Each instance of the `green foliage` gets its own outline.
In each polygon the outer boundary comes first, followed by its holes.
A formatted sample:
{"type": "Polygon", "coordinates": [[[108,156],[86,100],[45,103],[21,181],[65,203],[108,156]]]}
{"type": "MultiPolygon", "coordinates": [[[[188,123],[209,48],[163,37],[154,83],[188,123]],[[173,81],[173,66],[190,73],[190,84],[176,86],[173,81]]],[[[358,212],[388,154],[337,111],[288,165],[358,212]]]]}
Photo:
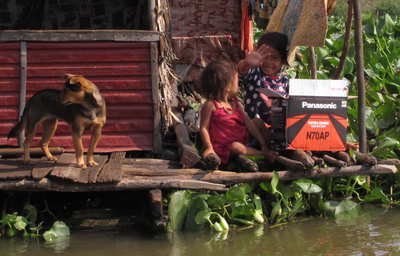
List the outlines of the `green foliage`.
{"type": "Polygon", "coordinates": [[[69,228],[64,222],[60,221],[55,221],[50,229],[43,233],[43,238],[48,242],[53,242],[55,241],[64,239],[70,236],[70,230],[69,228]]]}
{"type": "MultiPolygon", "coordinates": [[[[400,3],[399,1],[387,0],[360,0],[360,4],[362,12],[365,13],[371,13],[379,15],[389,14],[394,15],[400,15],[400,3]]],[[[347,15],[347,11],[348,1],[342,0],[337,0],[337,3],[334,14],[338,16],[343,16],[347,15]]]]}
{"type": "Polygon", "coordinates": [[[42,223],[36,224],[37,211],[35,207],[31,205],[26,205],[23,212],[27,212],[25,216],[20,215],[16,212],[9,214],[5,214],[0,220],[0,236],[5,234],[9,237],[13,237],[19,235],[26,237],[38,237],[41,229],[42,223]]]}
{"type": "Polygon", "coordinates": [[[179,191],[172,194],[169,201],[168,210],[170,219],[169,226],[169,231],[173,232],[181,230],[198,230],[207,226],[217,232],[229,232],[229,223],[240,225],[253,225],[257,223],[264,223],[265,219],[262,201],[260,197],[252,192],[250,184],[234,185],[225,193],[213,193],[209,194],[186,191],[179,191]]]}
{"type": "MultiPolygon", "coordinates": [[[[399,102],[400,98],[400,20],[399,16],[365,14],[363,17],[364,55],[366,87],[366,126],[368,134],[369,150],[375,156],[381,158],[399,158],[400,146],[400,106],[399,102]]],[[[329,18],[329,27],[325,47],[316,47],[318,78],[323,79],[332,78],[338,65],[344,41],[345,18],[334,16],[329,18]]],[[[345,63],[342,76],[351,82],[350,95],[357,95],[356,72],[354,41],[352,38],[348,55],[345,59],[345,63]]],[[[308,53],[306,47],[300,47],[300,53],[301,59],[292,66],[288,73],[293,77],[302,78],[310,78],[308,53]]],[[[353,140],[357,138],[358,128],[357,119],[358,111],[357,100],[350,100],[348,105],[349,125],[349,132],[348,139],[353,140]]]]}

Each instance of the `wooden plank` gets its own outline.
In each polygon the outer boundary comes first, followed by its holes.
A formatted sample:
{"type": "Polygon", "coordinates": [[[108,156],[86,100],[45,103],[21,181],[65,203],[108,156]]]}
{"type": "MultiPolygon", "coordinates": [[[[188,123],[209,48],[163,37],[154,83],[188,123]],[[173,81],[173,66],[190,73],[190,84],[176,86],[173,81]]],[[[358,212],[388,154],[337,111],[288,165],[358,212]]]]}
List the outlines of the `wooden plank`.
{"type": "Polygon", "coordinates": [[[37,163],[35,163],[34,167],[32,170],[32,178],[35,180],[39,180],[45,177],[55,168],[56,164],[55,162],[49,161],[44,157],[43,156],[42,160],[37,163]]]}
{"type": "Polygon", "coordinates": [[[202,170],[196,169],[182,169],[176,168],[178,169],[170,168],[157,168],[157,166],[141,167],[132,166],[128,165],[122,165],[121,168],[123,172],[123,176],[125,177],[134,176],[165,176],[186,175],[204,175],[208,173],[208,172],[202,170]]]}
{"type": "Polygon", "coordinates": [[[80,181],[79,180],[80,173],[82,169],[77,166],[76,161],[75,154],[71,153],[63,153],[59,158],[54,169],[53,170],[50,174],[50,176],[56,177],[58,178],[70,180],[76,182],[80,181]]]}
{"type": "Polygon", "coordinates": [[[0,33],[0,42],[21,41],[47,41],[51,42],[70,41],[113,41],[130,42],[134,41],[141,42],[146,42],[159,41],[159,33],[155,31],[124,30],[46,30],[23,30],[25,31],[17,30],[5,30],[0,33]]]}
{"type": "Polygon", "coordinates": [[[123,180],[117,183],[100,183],[81,185],[80,186],[75,183],[66,183],[61,181],[45,178],[39,181],[24,179],[18,182],[12,181],[4,181],[0,182],[0,190],[25,191],[46,191],[69,192],[92,192],[115,191],[137,190],[158,189],[186,189],[203,190],[224,191],[228,190],[225,185],[195,180],[189,180],[171,179],[166,182],[163,180],[158,180],[154,181],[150,179],[132,180],[123,180]]]}
{"type": "Polygon", "coordinates": [[[95,183],[100,172],[104,166],[107,160],[108,160],[108,156],[106,155],[95,155],[94,157],[96,162],[100,165],[92,167],[82,170],[81,175],[79,182],[84,183],[95,183]]]}
{"type": "Polygon", "coordinates": [[[180,166],[179,162],[170,160],[163,159],[147,158],[125,158],[123,162],[123,166],[129,169],[129,168],[133,169],[138,168],[144,168],[154,170],[166,169],[175,168],[180,168],[180,166]]]}
{"type": "Polygon", "coordinates": [[[98,176],[96,182],[98,183],[117,182],[121,181],[122,177],[122,173],[121,166],[123,159],[125,158],[126,152],[113,152],[110,157],[108,162],[105,165],[98,176]]]}
{"type": "Polygon", "coordinates": [[[24,178],[29,178],[31,177],[31,173],[33,166],[32,164],[28,164],[24,163],[22,159],[14,159],[12,160],[0,160],[0,180],[5,180],[12,179],[12,180],[24,178]]]}

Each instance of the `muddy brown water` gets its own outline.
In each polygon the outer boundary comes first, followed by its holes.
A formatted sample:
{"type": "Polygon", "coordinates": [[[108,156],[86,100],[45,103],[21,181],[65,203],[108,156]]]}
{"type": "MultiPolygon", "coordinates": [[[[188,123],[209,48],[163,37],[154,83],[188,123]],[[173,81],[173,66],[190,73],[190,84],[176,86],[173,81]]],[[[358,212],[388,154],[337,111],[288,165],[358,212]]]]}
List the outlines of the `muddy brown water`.
{"type": "Polygon", "coordinates": [[[71,238],[55,243],[47,243],[42,240],[22,239],[0,239],[0,256],[41,256],[56,255],[91,256],[126,256],[130,255],[157,256],[208,255],[228,256],[239,255],[358,255],[400,255],[400,209],[385,209],[369,206],[364,207],[360,216],[351,220],[343,221],[314,217],[272,228],[261,225],[253,228],[231,231],[226,236],[207,231],[201,232],[184,232],[176,234],[164,234],[153,236],[147,236],[140,233],[84,232],[72,232],[71,238]]]}

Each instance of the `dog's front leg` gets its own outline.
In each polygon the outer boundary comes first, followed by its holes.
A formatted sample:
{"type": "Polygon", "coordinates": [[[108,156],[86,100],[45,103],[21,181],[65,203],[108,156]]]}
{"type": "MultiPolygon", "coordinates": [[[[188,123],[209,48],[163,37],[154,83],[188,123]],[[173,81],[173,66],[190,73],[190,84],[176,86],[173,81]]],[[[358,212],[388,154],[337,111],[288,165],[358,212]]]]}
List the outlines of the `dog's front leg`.
{"type": "Polygon", "coordinates": [[[84,154],[82,139],[83,130],[85,130],[81,127],[77,128],[73,128],[72,134],[73,142],[75,150],[76,158],[77,165],[82,168],[86,168],[87,167],[84,161],[84,159],[83,152],[84,154]]]}
{"type": "Polygon", "coordinates": [[[101,136],[102,126],[103,125],[97,124],[99,125],[94,125],[92,128],[92,133],[90,143],[87,154],[87,165],[90,166],[97,166],[98,164],[94,159],[94,151],[101,136]]]}

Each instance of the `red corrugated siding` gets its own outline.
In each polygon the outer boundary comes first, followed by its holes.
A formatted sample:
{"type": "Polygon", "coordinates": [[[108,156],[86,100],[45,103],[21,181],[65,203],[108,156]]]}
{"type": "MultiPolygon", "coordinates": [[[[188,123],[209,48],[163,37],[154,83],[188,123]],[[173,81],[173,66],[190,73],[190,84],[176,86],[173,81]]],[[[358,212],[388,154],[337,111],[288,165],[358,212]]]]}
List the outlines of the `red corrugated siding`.
{"type": "MultiPolygon", "coordinates": [[[[153,120],[150,61],[150,50],[149,43],[88,42],[52,43],[27,42],[27,59],[28,63],[27,76],[27,96],[29,97],[38,90],[49,88],[62,88],[64,82],[63,77],[65,73],[81,74],[95,83],[99,88],[107,103],[107,123],[103,130],[103,135],[97,148],[97,152],[108,152],[122,150],[152,150],[153,120]]],[[[66,124],[60,123],[55,136],[52,141],[51,146],[63,146],[69,151],[73,150],[69,129],[66,124]]],[[[90,137],[87,132],[84,138],[84,142],[87,147],[90,137]]],[[[13,97],[9,99],[12,104],[16,103],[17,98],[13,97]]]]}
{"type": "Polygon", "coordinates": [[[20,68],[19,70],[20,62],[20,43],[1,43],[0,52],[0,145],[17,145],[16,141],[7,141],[7,135],[10,128],[18,117],[19,87],[20,81],[19,76],[20,68]]]}

